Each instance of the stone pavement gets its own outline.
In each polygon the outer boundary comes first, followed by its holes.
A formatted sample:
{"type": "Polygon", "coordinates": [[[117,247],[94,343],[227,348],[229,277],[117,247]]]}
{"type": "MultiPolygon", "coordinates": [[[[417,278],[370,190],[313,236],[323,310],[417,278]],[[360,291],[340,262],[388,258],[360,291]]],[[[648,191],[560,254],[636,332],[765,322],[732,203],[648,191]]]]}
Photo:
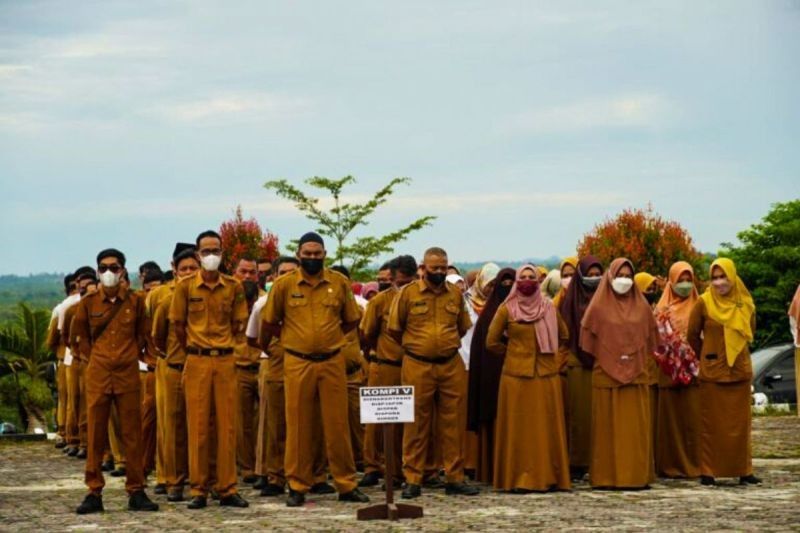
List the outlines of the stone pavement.
{"type": "MultiPolygon", "coordinates": [[[[355,521],[356,505],[338,503],[335,496],[311,497],[312,502],[300,509],[286,509],[283,499],[259,498],[251,488],[241,491],[251,504],[249,509],[222,509],[213,504],[203,511],[188,511],[185,504],[168,504],[163,496],[154,497],[163,510],[156,513],[133,513],[125,511],[126,500],[121,479],[110,478],[104,495],[105,513],[81,518],[73,512],[85,493],[80,461],[65,457],[49,443],[0,444],[0,531],[60,531],[105,529],[210,531],[272,528],[280,530],[409,530],[422,528],[436,531],[545,529],[556,530],[614,529],[623,530],[703,530],[800,531],[800,417],[755,418],[754,423],[754,472],[765,480],[760,487],[740,487],[732,482],[716,488],[705,488],[692,481],[661,481],[645,492],[593,492],[583,483],[569,493],[522,496],[496,493],[485,487],[482,495],[473,498],[444,496],[443,491],[427,491],[419,501],[424,506],[425,518],[397,523],[355,521]]],[[[367,492],[376,503],[383,495],[377,489],[367,492]]]]}

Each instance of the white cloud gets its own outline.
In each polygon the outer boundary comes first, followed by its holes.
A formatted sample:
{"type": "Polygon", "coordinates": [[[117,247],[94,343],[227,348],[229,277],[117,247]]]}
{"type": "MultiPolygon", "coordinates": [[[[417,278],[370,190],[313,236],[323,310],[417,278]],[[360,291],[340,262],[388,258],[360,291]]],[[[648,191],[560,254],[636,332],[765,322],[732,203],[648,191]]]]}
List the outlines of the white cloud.
{"type": "Polygon", "coordinates": [[[527,133],[538,134],[578,132],[595,129],[634,128],[657,128],[665,125],[674,117],[675,105],[660,94],[641,93],[602,99],[589,99],[564,105],[528,110],[510,117],[502,125],[503,130],[513,133],[527,133]]]}
{"type": "Polygon", "coordinates": [[[249,94],[225,94],[192,101],[172,103],[159,106],[153,109],[155,113],[168,119],[184,122],[189,122],[228,117],[245,118],[259,118],[270,117],[277,118],[302,114],[310,110],[310,101],[304,98],[268,93],[253,93],[249,94]]]}

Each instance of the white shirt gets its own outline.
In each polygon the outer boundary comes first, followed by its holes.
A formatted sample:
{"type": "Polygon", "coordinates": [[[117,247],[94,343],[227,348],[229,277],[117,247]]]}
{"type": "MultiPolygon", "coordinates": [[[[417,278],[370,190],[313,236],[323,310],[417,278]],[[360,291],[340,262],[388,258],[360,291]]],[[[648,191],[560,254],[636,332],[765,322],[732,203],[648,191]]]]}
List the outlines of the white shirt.
{"type": "Polygon", "coordinates": [[[266,304],[269,292],[267,293],[257,299],[252,308],[246,331],[246,336],[254,339],[258,339],[260,331],[260,318],[261,312],[266,304]]]}
{"type": "Polygon", "coordinates": [[[63,330],[64,325],[65,315],[68,309],[77,304],[80,300],[80,294],[76,293],[65,298],[62,303],[58,305],[58,329],[59,331],[63,330]]]}
{"type": "Polygon", "coordinates": [[[478,315],[466,299],[465,298],[464,304],[472,322],[472,325],[464,336],[461,341],[461,346],[459,349],[459,353],[465,365],[465,369],[469,372],[469,366],[471,346],[474,330],[478,319],[478,315]]]}

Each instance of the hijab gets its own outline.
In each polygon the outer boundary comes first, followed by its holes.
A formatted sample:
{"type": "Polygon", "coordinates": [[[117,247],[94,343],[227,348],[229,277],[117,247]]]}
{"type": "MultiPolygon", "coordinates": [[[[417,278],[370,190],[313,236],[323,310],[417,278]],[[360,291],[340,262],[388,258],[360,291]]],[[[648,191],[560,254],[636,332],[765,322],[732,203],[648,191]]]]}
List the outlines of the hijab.
{"type": "Polygon", "coordinates": [[[734,262],[727,258],[718,258],[712,263],[709,272],[713,272],[715,266],[722,269],[731,284],[731,288],[728,295],[722,296],[710,285],[700,298],[704,301],[709,318],[723,325],[727,361],[728,365],[732,367],[738,355],[753,338],[753,332],[751,326],[751,319],[755,310],[755,304],[747,288],[737,274],[734,262]]]}
{"type": "Polygon", "coordinates": [[[477,431],[482,423],[494,421],[496,414],[498,392],[500,379],[504,358],[490,353],[486,349],[486,339],[490,325],[498,309],[505,299],[499,288],[504,280],[514,280],[516,276],[515,270],[510,268],[503,268],[496,276],[496,282],[484,308],[475,324],[470,350],[470,363],[468,401],[468,430],[477,431]]]}
{"type": "Polygon", "coordinates": [[[581,322],[585,312],[596,292],[586,288],[582,282],[583,278],[592,266],[598,266],[602,269],[602,264],[595,256],[587,255],[578,262],[575,274],[566,291],[561,299],[559,306],[560,313],[567,326],[569,333],[569,347],[572,353],[576,355],[585,368],[592,368],[594,363],[593,358],[582,351],[580,345],[581,322]]]}
{"type": "Polygon", "coordinates": [[[365,283],[362,288],[362,295],[365,299],[369,299],[370,295],[375,295],[379,293],[380,289],[378,282],[372,281],[371,282],[365,283]]]}
{"type": "Polygon", "coordinates": [[[673,290],[681,275],[687,272],[691,274],[693,284],[695,279],[693,268],[688,262],[680,261],[673,264],[669,269],[668,280],[663,293],[656,307],[657,311],[666,313],[669,317],[670,322],[673,328],[685,337],[687,333],[690,314],[693,307],[699,297],[695,286],[689,296],[684,299],[679,297],[673,290]]]}
{"type": "Polygon", "coordinates": [[[543,296],[540,284],[536,283],[536,291],[530,296],[526,296],[520,293],[517,288],[520,277],[525,270],[533,271],[535,277],[538,273],[538,269],[530,264],[521,266],[516,272],[515,282],[505,302],[511,321],[521,323],[534,323],[539,348],[542,353],[554,353],[558,347],[558,327],[556,311],[551,301],[543,296]]]}
{"type": "Polygon", "coordinates": [[[480,270],[474,282],[467,292],[468,299],[476,314],[480,315],[487,302],[488,296],[488,286],[496,277],[500,269],[498,265],[490,262],[484,265],[480,270]]]}
{"type": "Polygon", "coordinates": [[[645,272],[637,272],[634,277],[634,282],[637,286],[640,291],[643,295],[650,286],[656,279],[656,277],[649,273],[645,272]]]}
{"type": "Polygon", "coordinates": [[[632,262],[626,258],[616,258],[610,265],[608,271],[604,274],[593,298],[582,320],[582,331],[580,342],[582,349],[592,354],[604,372],[614,379],[624,384],[629,383],[646,370],[646,358],[653,353],[658,339],[657,326],[651,308],[636,284],[625,294],[617,294],[612,287],[612,282],[622,267],[627,264],[634,273],[632,262]]]}
{"type": "Polygon", "coordinates": [[[800,347],[800,334],[797,333],[797,330],[800,326],[800,286],[799,284],[790,306],[788,313],[790,318],[794,320],[795,338],[795,345],[800,347]]]}
{"type": "Polygon", "coordinates": [[[542,283],[542,290],[545,296],[551,299],[555,298],[555,297],[561,289],[561,277],[559,269],[550,270],[542,283]]]}

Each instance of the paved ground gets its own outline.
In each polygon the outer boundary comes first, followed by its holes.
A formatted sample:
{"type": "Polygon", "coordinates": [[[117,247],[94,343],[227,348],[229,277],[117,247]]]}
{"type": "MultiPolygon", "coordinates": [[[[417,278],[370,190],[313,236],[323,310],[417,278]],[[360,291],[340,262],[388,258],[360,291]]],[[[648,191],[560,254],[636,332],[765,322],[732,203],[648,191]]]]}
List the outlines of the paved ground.
{"type": "MultiPolygon", "coordinates": [[[[766,481],[761,487],[741,487],[731,484],[715,488],[702,488],[696,482],[666,481],[656,484],[651,491],[635,493],[592,492],[584,483],[570,493],[516,496],[491,492],[488,488],[477,498],[447,497],[441,491],[427,492],[419,502],[425,507],[425,519],[400,523],[356,522],[354,505],[339,504],[333,496],[319,497],[301,509],[287,509],[282,500],[259,498],[250,488],[242,491],[252,507],[241,510],[220,509],[214,505],[200,512],[187,510],[184,504],[168,504],[164,497],[157,497],[163,511],[156,513],[132,513],[125,511],[126,501],[121,481],[113,478],[105,491],[105,514],[80,517],[73,513],[84,494],[80,461],[66,458],[49,443],[0,444],[0,531],[60,531],[104,529],[149,530],[228,530],[257,528],[335,530],[389,529],[474,530],[564,529],[679,530],[800,530],[800,417],[756,418],[754,428],[756,474],[766,481]]],[[[375,502],[383,494],[373,490],[368,492],[375,502]]]]}

